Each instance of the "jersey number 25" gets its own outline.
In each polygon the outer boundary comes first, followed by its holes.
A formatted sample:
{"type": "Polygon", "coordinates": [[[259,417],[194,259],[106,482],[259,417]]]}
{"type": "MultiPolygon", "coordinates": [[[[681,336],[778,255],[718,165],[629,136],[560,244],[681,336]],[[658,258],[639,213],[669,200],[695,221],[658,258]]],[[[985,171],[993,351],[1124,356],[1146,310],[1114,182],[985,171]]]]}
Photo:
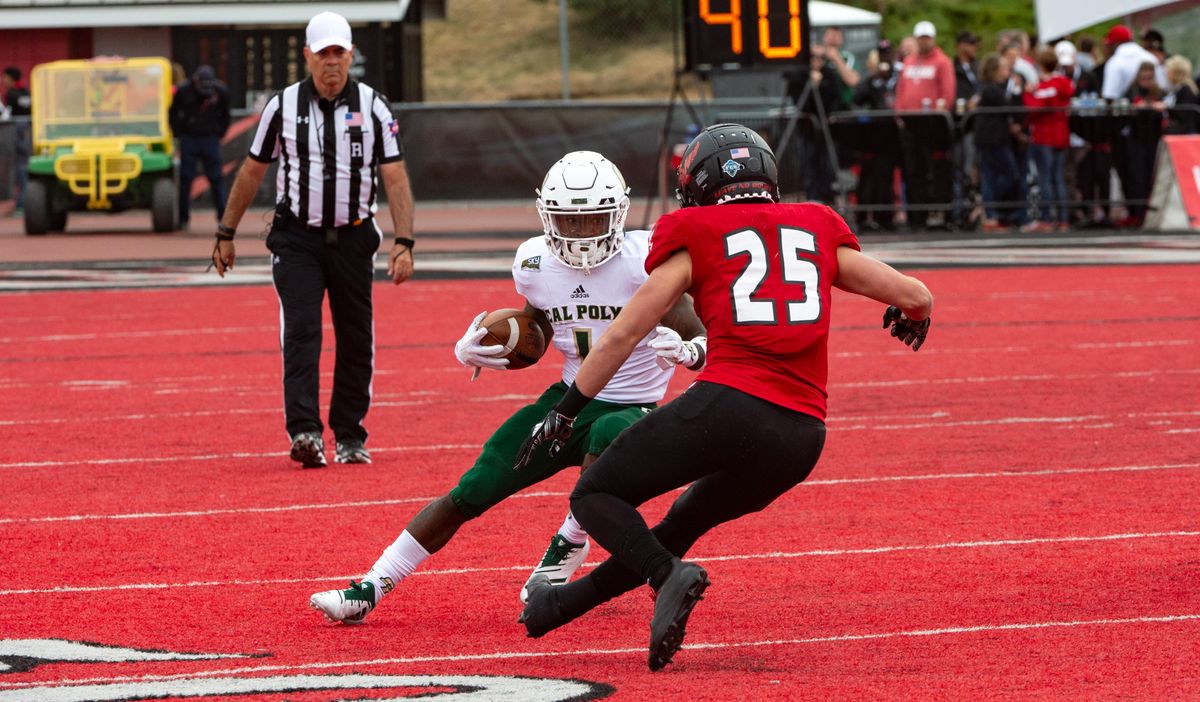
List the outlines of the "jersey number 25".
{"type": "MultiPolygon", "coordinates": [[[[775,273],[770,266],[771,261],[762,236],[757,230],[748,228],[725,235],[725,250],[728,258],[749,253],[748,264],[732,284],[733,318],[735,325],[777,325],[775,300],[755,299],[754,295],[769,275],[775,273]]],[[[786,305],[788,324],[809,324],[819,319],[822,311],[819,290],[819,268],[811,261],[800,257],[800,252],[815,254],[817,250],[814,235],[801,229],[781,226],[779,230],[779,245],[782,280],[786,283],[803,283],[805,294],[803,300],[788,300],[786,305]]]]}

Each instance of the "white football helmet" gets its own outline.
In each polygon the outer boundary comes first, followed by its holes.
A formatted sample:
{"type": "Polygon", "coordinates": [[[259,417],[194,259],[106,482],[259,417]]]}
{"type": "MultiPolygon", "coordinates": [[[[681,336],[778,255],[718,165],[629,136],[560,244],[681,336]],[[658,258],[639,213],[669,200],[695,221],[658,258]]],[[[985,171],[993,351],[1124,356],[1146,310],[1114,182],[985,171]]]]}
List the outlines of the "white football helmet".
{"type": "Polygon", "coordinates": [[[617,167],[600,154],[592,151],[575,151],[567,154],[550,168],[538,192],[536,206],[542,221],[548,247],[558,259],[570,267],[586,271],[611,259],[621,248],[624,236],[624,226],[630,203],[626,183],[617,167]]]}

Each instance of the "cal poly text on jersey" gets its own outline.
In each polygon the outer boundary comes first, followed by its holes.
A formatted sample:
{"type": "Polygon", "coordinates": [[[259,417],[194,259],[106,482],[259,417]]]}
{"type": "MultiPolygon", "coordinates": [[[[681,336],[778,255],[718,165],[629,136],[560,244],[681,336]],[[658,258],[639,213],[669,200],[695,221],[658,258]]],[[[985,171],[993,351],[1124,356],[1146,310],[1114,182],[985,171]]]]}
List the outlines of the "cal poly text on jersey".
{"type": "Polygon", "coordinates": [[[567,322],[581,320],[591,320],[610,321],[614,320],[621,310],[622,306],[600,305],[566,305],[544,309],[542,310],[553,323],[567,322]]]}

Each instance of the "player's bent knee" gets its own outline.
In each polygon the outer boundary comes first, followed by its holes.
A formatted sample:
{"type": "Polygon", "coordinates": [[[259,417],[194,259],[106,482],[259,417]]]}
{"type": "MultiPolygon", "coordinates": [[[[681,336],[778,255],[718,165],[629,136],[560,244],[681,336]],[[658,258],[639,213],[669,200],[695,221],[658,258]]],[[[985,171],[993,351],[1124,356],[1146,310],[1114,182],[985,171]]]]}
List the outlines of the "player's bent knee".
{"type": "Polygon", "coordinates": [[[648,412],[639,407],[632,407],[627,409],[602,416],[596,419],[592,424],[589,430],[588,445],[587,452],[595,456],[599,456],[617,439],[619,435],[646,415],[648,412]]]}

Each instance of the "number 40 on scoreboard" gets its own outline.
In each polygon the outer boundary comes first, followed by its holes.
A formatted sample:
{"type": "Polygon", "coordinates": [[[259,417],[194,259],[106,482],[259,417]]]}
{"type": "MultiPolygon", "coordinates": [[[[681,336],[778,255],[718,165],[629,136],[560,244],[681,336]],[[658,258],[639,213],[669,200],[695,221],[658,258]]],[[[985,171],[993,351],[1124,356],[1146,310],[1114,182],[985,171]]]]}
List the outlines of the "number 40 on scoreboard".
{"type": "Polygon", "coordinates": [[[807,63],[809,56],[808,37],[809,33],[808,0],[683,0],[686,70],[702,70],[725,67],[730,68],[807,63]]]}

